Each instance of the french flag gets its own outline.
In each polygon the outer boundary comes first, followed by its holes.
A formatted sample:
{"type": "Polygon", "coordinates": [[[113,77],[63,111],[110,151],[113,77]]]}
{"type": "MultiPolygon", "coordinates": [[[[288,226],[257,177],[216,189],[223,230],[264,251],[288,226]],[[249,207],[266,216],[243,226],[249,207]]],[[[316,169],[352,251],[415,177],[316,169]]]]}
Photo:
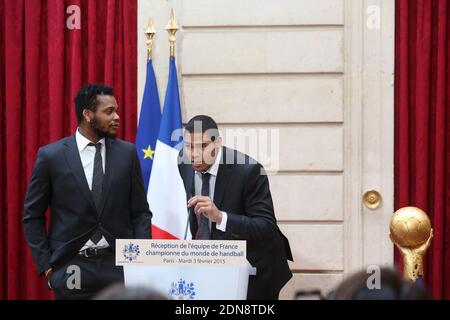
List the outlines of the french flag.
{"type": "Polygon", "coordinates": [[[169,76],[160,126],[149,184],[147,199],[151,210],[153,214],[152,225],[152,235],[153,239],[184,239],[187,230],[186,240],[192,238],[190,232],[187,227],[188,215],[186,194],[183,182],[178,170],[178,156],[179,152],[183,146],[183,134],[176,66],[174,57],[170,57],[169,76]]]}

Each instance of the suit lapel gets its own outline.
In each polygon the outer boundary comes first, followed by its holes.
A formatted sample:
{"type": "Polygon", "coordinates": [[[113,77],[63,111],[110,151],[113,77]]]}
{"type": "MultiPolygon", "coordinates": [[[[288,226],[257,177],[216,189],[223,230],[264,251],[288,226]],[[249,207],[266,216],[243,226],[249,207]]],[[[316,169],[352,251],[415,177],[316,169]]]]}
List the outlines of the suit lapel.
{"type": "Polygon", "coordinates": [[[106,152],[106,156],[105,173],[102,190],[102,195],[99,215],[103,214],[103,211],[107,197],[109,193],[109,189],[110,189],[114,171],[113,169],[115,166],[114,162],[119,158],[117,154],[116,141],[113,139],[105,138],[106,152]]]}
{"type": "Polygon", "coordinates": [[[230,173],[230,169],[225,160],[228,158],[226,156],[227,150],[224,146],[222,149],[222,159],[220,163],[216,179],[214,191],[214,198],[213,200],[216,206],[220,209],[228,182],[229,181],[230,173]]]}
{"type": "MultiPolygon", "coordinates": [[[[194,185],[194,170],[190,164],[184,164],[184,163],[179,165],[179,169],[181,178],[182,178],[187,196],[187,200],[195,194],[194,185]]],[[[198,228],[195,213],[194,213],[192,208],[190,208],[189,211],[189,224],[192,236],[193,236],[193,238],[196,233],[198,228]]]]}
{"type": "Polygon", "coordinates": [[[187,197],[191,197],[194,196],[195,192],[194,187],[194,170],[190,164],[185,162],[179,165],[179,169],[180,175],[183,181],[187,197]]]}
{"type": "Polygon", "coordinates": [[[65,153],[66,160],[73,174],[74,178],[78,184],[82,193],[88,202],[89,202],[95,211],[95,205],[93,199],[92,194],[89,188],[86,178],[77,146],[75,136],[72,136],[66,141],[65,146],[66,146],[65,153]]]}

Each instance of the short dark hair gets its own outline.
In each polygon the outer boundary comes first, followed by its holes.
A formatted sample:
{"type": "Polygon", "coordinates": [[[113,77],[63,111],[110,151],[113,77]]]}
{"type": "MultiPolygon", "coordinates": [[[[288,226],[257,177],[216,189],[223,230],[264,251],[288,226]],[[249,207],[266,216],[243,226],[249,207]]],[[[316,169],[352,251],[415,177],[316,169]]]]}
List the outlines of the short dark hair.
{"type": "Polygon", "coordinates": [[[75,98],[75,109],[77,117],[78,123],[81,123],[83,116],[83,110],[88,109],[94,112],[97,110],[98,103],[97,98],[98,95],[113,95],[113,88],[100,83],[97,84],[88,84],[81,88],[78,92],[75,98]]]}
{"type": "Polygon", "coordinates": [[[217,124],[214,119],[206,115],[196,115],[187,122],[185,129],[187,131],[190,133],[197,133],[197,132],[200,127],[202,133],[208,132],[210,136],[212,141],[215,141],[216,137],[219,137],[219,132],[217,124]]]}

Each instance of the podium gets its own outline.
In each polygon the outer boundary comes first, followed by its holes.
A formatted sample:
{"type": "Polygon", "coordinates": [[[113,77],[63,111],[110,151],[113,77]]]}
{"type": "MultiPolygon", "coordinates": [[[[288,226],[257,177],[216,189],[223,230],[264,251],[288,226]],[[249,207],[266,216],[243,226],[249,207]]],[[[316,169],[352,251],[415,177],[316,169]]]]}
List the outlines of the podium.
{"type": "Polygon", "coordinates": [[[185,240],[142,240],[130,239],[130,240],[116,240],[116,265],[123,265],[125,286],[129,287],[138,286],[147,286],[164,294],[170,299],[181,300],[246,300],[249,276],[256,274],[256,269],[251,266],[245,257],[245,241],[185,240]],[[230,243],[237,243],[237,247],[229,250],[219,249],[230,245],[230,243]],[[129,258],[120,260],[128,255],[129,258]],[[191,246],[198,246],[193,250],[191,246]],[[235,256],[229,256],[234,252],[235,256]]]}

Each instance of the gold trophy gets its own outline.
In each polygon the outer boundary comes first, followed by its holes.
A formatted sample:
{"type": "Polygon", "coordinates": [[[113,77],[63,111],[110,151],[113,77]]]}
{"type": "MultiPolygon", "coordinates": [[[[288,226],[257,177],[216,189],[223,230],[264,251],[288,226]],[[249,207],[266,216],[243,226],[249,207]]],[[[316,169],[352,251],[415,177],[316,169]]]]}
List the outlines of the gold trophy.
{"type": "Polygon", "coordinates": [[[394,212],[390,224],[390,238],[402,254],[404,262],[404,277],[407,279],[415,282],[419,276],[423,276],[423,257],[430,245],[433,237],[433,230],[429,219],[426,213],[420,209],[415,207],[405,207],[394,212]]]}

